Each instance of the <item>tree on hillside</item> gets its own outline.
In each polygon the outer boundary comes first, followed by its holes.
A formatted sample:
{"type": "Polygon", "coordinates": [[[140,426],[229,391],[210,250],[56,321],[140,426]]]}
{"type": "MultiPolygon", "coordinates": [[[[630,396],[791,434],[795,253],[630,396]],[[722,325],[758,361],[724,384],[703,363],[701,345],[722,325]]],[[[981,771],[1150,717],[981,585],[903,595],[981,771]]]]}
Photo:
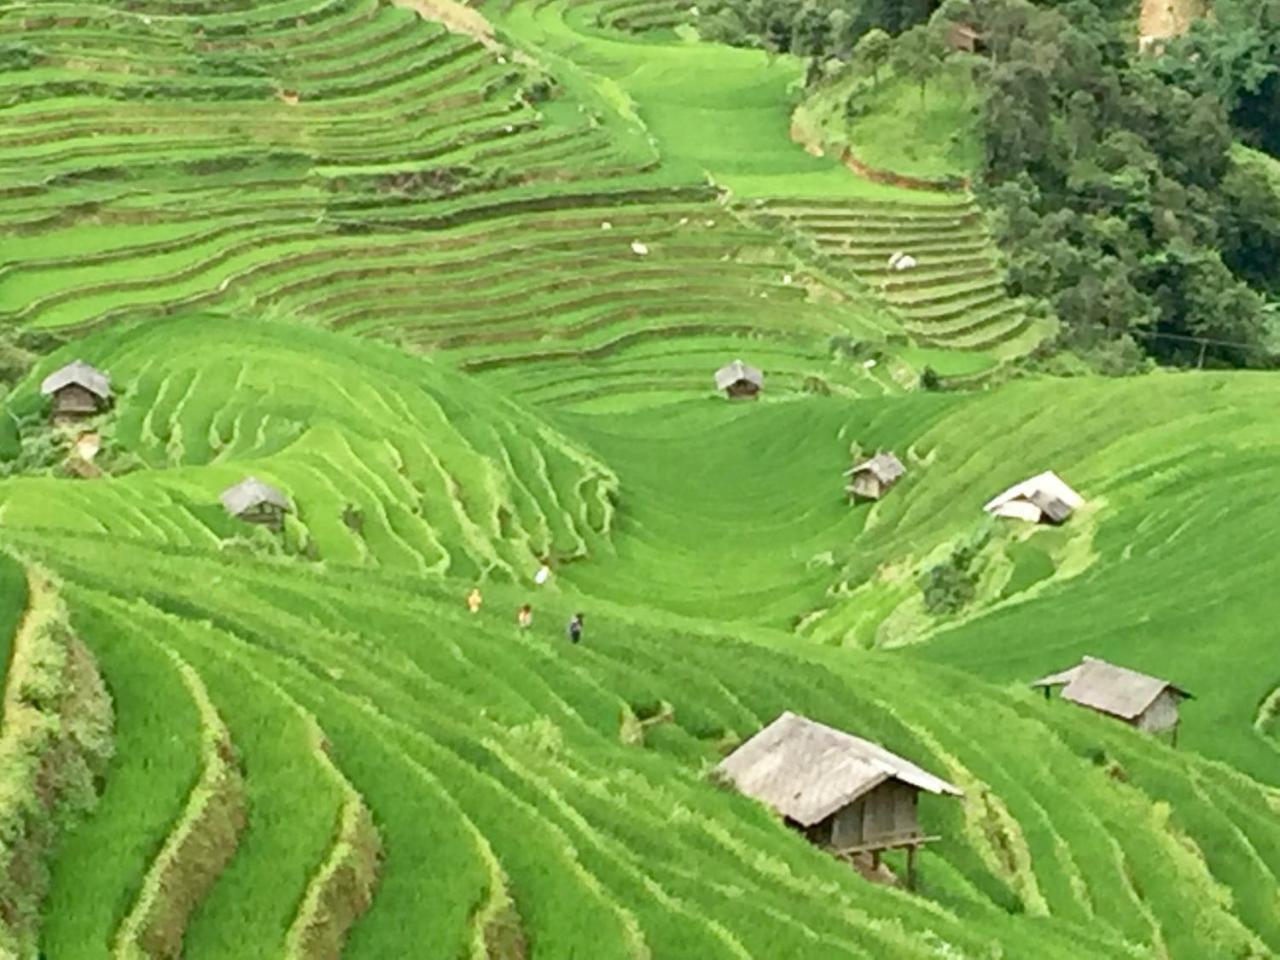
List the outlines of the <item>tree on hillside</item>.
{"type": "Polygon", "coordinates": [[[1107,19],[1090,0],[1074,0],[1051,9],[1035,9],[1020,0],[970,0],[966,12],[991,18],[976,22],[997,60],[989,66],[981,112],[984,165],[978,191],[993,213],[993,230],[1008,259],[1012,291],[1039,299],[1062,320],[1061,342],[1107,372],[1122,372],[1144,353],[1167,363],[1266,366],[1268,317],[1265,298],[1280,231],[1274,203],[1265,203],[1268,185],[1233,160],[1231,127],[1222,100],[1211,91],[1178,86],[1135,49],[1128,22],[1107,19]]]}
{"type": "Polygon", "coordinates": [[[941,69],[946,52],[945,47],[935,31],[923,24],[918,24],[893,41],[890,61],[897,75],[910,78],[920,85],[921,102],[924,103],[928,82],[936,76],[941,69]]]}
{"type": "Polygon", "coordinates": [[[1152,62],[1152,68],[1192,93],[1214,95],[1225,105],[1237,130],[1250,142],[1280,158],[1280,0],[1217,0],[1213,6],[1213,17],[1196,19],[1187,35],[1168,44],[1163,55],[1152,62]]]}
{"type": "Polygon", "coordinates": [[[874,86],[878,88],[878,75],[880,70],[889,60],[893,47],[893,41],[887,32],[879,28],[873,28],[863,35],[854,47],[852,53],[854,63],[860,68],[871,73],[874,86]]]}

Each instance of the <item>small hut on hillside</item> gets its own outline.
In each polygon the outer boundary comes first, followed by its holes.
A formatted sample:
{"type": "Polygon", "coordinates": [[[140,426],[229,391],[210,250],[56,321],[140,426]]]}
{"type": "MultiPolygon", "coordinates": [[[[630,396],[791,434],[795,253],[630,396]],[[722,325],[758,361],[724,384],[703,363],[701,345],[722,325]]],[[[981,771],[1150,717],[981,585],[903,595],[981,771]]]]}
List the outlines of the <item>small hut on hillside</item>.
{"type": "Polygon", "coordinates": [[[284,514],[292,509],[290,501],[280,490],[253,477],[249,477],[221,493],[221,503],[229,514],[245,522],[267,526],[278,531],[283,527],[284,514]]]}
{"type": "Polygon", "coordinates": [[[741,792],[768,805],[816,844],[844,857],[869,852],[878,867],[880,852],[901,847],[908,850],[908,886],[913,885],[915,851],[922,845],[938,838],[925,835],[918,822],[918,795],[922,791],[940,795],[963,796],[959,789],[876,744],[787,711],[739,747],[718,766],[721,773],[741,792]]]}
{"type": "Polygon", "coordinates": [[[112,394],[110,380],[107,374],[80,360],[75,360],[46,377],[41,384],[41,394],[52,398],[51,415],[55,418],[81,418],[94,415],[106,409],[111,404],[112,394]]]}
{"type": "Polygon", "coordinates": [[[1169,681],[1124,668],[1096,658],[1085,656],[1081,663],[1071,668],[1036,680],[1031,686],[1043,689],[1047,699],[1052,688],[1061,686],[1063,699],[1122,720],[1146,732],[1155,733],[1172,731],[1172,742],[1176,745],[1180,702],[1193,696],[1169,681]]]}
{"type": "Polygon", "coordinates": [[[955,23],[950,26],[947,35],[947,46],[953,50],[977,54],[986,52],[985,36],[970,24],[964,23],[955,23]]]}
{"type": "Polygon", "coordinates": [[[844,476],[852,478],[846,490],[852,499],[862,498],[874,500],[880,499],[906,472],[902,462],[891,452],[878,452],[875,456],[853,466],[844,476]]]}
{"type": "Polygon", "coordinates": [[[756,398],[763,386],[763,374],[759,369],[746,364],[740,360],[734,361],[715,372],[716,389],[723,392],[730,398],[756,398]]]}
{"type": "Polygon", "coordinates": [[[983,510],[994,516],[1023,520],[1028,522],[1060,524],[1070,517],[1084,502],[1083,498],[1052,471],[1047,471],[1013,486],[987,503],[983,510]]]}

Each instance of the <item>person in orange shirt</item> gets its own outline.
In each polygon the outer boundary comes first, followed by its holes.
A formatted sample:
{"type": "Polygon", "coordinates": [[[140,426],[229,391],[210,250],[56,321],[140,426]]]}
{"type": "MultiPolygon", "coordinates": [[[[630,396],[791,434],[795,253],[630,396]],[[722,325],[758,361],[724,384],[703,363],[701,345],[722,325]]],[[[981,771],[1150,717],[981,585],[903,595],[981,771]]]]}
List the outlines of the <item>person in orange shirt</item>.
{"type": "Polygon", "coordinates": [[[518,609],[517,618],[518,627],[522,630],[528,630],[531,626],[533,617],[532,606],[526,603],[518,609]]]}
{"type": "Polygon", "coordinates": [[[466,596],[466,603],[468,608],[472,614],[478,614],[482,606],[483,600],[480,590],[476,587],[466,596]]]}

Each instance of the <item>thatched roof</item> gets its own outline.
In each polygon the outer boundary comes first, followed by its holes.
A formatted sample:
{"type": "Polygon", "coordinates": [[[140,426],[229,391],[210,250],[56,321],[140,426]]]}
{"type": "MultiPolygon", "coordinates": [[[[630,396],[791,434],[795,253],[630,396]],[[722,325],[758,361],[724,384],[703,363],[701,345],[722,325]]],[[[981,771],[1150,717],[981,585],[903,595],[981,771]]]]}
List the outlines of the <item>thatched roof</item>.
{"type": "Polygon", "coordinates": [[[1034,520],[1042,516],[1059,523],[1084,504],[1084,499],[1052,471],[1047,471],[1011,487],[984,505],[984,509],[988,514],[1034,520]]]}
{"type": "Polygon", "coordinates": [[[1085,656],[1080,664],[1067,670],[1038,679],[1030,685],[1034,687],[1064,686],[1062,697],[1068,700],[1126,720],[1131,720],[1143,713],[1167,688],[1180,697],[1191,698],[1191,694],[1168,681],[1121,667],[1099,659],[1085,656]]]}
{"type": "Polygon", "coordinates": [[[878,745],[792,713],[787,711],[733,752],[718,767],[740,791],[764,803],[803,826],[814,825],[891,778],[932,793],[961,796],[960,790],[878,745]]]}
{"type": "Polygon", "coordinates": [[[758,388],[763,387],[763,374],[759,369],[746,364],[737,359],[716,371],[715,376],[715,382],[717,390],[723,390],[740,381],[746,381],[753,384],[758,388]]]}
{"type": "Polygon", "coordinates": [[[886,453],[878,453],[873,457],[858,464],[846,472],[845,476],[854,476],[863,472],[870,472],[882,483],[886,484],[893,483],[906,473],[905,468],[898,458],[891,452],[886,453]]]}
{"type": "Polygon", "coordinates": [[[239,483],[226,489],[221,495],[220,499],[224,507],[230,514],[238,516],[247,511],[263,504],[271,504],[286,510],[292,509],[287,497],[276,488],[253,477],[249,477],[239,483]]]}
{"type": "Polygon", "coordinates": [[[41,384],[41,393],[45,395],[53,394],[71,385],[79,386],[104,400],[111,399],[111,388],[109,376],[79,359],[59,369],[45,378],[41,384]]]}

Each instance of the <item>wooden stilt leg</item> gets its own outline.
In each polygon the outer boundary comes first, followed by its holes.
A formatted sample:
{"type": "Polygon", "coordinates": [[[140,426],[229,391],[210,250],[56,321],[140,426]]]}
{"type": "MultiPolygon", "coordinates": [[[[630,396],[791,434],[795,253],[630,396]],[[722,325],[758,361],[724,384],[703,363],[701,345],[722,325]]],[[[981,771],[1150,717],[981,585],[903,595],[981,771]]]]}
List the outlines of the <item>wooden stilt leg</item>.
{"type": "Polygon", "coordinates": [[[915,891],[915,861],[916,853],[918,848],[914,845],[907,848],[907,890],[915,891]]]}

